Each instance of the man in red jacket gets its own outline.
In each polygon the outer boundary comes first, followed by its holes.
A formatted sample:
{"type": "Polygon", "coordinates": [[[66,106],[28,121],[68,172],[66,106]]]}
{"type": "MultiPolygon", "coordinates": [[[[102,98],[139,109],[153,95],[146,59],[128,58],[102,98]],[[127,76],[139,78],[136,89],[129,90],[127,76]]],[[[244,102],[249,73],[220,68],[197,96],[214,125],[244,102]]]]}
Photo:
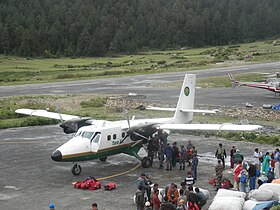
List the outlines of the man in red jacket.
{"type": "Polygon", "coordinates": [[[159,190],[155,190],[153,196],[152,197],[153,209],[155,210],[159,210],[160,206],[162,202],[160,201],[158,197],[159,193],[159,190]]]}

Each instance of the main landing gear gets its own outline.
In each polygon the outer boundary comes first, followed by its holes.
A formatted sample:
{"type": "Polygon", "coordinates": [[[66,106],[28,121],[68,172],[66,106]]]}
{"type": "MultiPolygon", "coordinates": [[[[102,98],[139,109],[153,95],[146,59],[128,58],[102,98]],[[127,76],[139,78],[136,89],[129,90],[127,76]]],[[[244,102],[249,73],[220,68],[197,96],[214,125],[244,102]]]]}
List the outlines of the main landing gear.
{"type": "Polygon", "coordinates": [[[152,165],[152,161],[150,157],[147,156],[143,158],[141,162],[142,162],[142,166],[143,168],[147,168],[151,166],[152,165]]]}
{"type": "Polygon", "coordinates": [[[73,174],[74,175],[79,175],[81,172],[82,171],[81,166],[75,163],[72,167],[71,170],[71,171],[73,174]]]}

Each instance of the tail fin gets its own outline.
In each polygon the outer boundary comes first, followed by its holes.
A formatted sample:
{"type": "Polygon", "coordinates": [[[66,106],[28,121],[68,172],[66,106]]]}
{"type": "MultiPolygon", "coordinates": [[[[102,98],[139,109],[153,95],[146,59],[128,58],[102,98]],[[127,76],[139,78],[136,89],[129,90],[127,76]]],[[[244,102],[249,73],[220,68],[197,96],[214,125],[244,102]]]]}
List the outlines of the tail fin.
{"type": "Polygon", "coordinates": [[[231,73],[228,73],[229,78],[232,84],[233,89],[234,88],[241,85],[240,84],[238,81],[237,82],[231,73]]]}
{"type": "Polygon", "coordinates": [[[193,110],[194,106],[195,91],[196,79],[196,75],[194,74],[186,74],[184,80],[181,90],[179,98],[174,116],[174,119],[176,123],[189,123],[192,121],[193,117],[193,112],[185,112],[181,110],[193,110]]]}

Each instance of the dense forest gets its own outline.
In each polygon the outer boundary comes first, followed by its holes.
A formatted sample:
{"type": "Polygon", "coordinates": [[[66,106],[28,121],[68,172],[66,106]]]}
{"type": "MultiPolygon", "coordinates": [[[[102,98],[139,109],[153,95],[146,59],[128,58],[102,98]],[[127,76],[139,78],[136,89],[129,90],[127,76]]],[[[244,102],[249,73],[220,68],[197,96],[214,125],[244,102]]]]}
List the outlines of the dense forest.
{"type": "Polygon", "coordinates": [[[274,0],[30,0],[26,1],[18,0],[0,0],[0,54],[27,56],[99,56],[114,53],[130,53],[148,49],[163,49],[185,47],[193,47],[239,43],[280,36],[280,0],[274,0]]]}

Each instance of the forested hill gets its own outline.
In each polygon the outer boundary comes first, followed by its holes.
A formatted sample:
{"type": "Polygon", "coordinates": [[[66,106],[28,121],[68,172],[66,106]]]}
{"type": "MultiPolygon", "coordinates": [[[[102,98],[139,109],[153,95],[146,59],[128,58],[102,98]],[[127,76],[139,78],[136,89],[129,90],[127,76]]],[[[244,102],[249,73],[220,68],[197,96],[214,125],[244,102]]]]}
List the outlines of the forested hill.
{"type": "Polygon", "coordinates": [[[208,45],[215,45],[251,41],[280,35],[280,0],[274,0],[30,0],[26,1],[18,0],[0,0],[0,54],[6,54],[26,56],[50,56],[54,55],[75,56],[90,56],[103,55],[109,53],[128,53],[146,49],[161,49],[183,47],[194,47],[208,45]]]}

